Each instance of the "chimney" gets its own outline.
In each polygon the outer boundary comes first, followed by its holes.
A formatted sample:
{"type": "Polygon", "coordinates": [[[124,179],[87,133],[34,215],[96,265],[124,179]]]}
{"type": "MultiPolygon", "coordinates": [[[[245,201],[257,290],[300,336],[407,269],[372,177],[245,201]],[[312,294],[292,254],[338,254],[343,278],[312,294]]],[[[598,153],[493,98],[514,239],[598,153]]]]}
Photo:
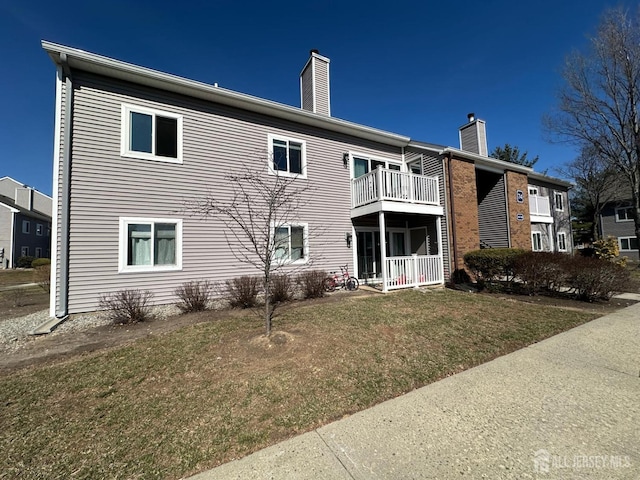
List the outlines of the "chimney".
{"type": "Polygon", "coordinates": [[[33,189],[27,186],[17,187],[15,193],[15,203],[19,206],[28,210],[33,210],[33,189]]]}
{"type": "Polygon", "coordinates": [[[310,57],[303,69],[300,75],[301,99],[301,108],[319,114],[330,116],[329,66],[330,60],[319,54],[319,50],[310,50],[310,57]]]}
{"type": "Polygon", "coordinates": [[[485,121],[477,119],[474,113],[470,113],[466,116],[468,117],[468,123],[459,128],[460,147],[462,150],[486,156],[488,156],[486,129],[485,121]]]}

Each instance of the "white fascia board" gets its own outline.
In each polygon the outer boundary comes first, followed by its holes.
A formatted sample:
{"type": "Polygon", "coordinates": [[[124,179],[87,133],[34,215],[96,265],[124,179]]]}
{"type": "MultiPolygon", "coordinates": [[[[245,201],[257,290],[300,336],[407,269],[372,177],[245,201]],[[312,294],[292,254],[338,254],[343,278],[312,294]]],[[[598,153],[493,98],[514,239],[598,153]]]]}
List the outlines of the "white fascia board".
{"type": "Polygon", "coordinates": [[[189,79],[116,60],[81,50],[49,42],[42,40],[42,46],[56,64],[60,65],[60,54],[66,54],[68,64],[71,68],[177,93],[292,121],[394,146],[404,146],[410,141],[408,137],[323,115],[317,114],[286,105],[189,79]]]}
{"type": "Polygon", "coordinates": [[[528,175],[532,173],[532,168],[517,164],[473,153],[451,147],[447,147],[441,153],[450,153],[460,157],[474,161],[478,165],[483,165],[487,167],[504,171],[508,170],[527,174],[528,175]]]}
{"type": "Polygon", "coordinates": [[[564,187],[568,189],[572,188],[574,186],[571,182],[554,177],[548,176],[541,173],[536,172],[532,172],[527,176],[531,179],[555,185],[564,187]]]}
{"type": "Polygon", "coordinates": [[[17,213],[21,212],[19,210],[12,207],[1,202],[0,203],[0,207],[4,207],[8,209],[8,210],[13,213],[17,213]]]}

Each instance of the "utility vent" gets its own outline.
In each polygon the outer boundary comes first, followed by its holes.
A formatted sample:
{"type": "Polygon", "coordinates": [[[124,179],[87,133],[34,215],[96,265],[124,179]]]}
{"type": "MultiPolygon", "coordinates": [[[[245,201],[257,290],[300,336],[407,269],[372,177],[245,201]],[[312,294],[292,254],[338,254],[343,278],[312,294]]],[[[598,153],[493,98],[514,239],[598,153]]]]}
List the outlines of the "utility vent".
{"type": "Polygon", "coordinates": [[[485,121],[475,118],[475,114],[471,113],[467,115],[469,122],[461,127],[459,131],[460,139],[460,149],[466,151],[486,156],[488,156],[487,140],[486,133],[486,126],[485,121]]]}
{"type": "Polygon", "coordinates": [[[330,116],[330,99],[329,76],[329,59],[319,54],[318,50],[311,50],[309,59],[303,69],[300,76],[301,98],[301,108],[319,114],[330,116]]]}

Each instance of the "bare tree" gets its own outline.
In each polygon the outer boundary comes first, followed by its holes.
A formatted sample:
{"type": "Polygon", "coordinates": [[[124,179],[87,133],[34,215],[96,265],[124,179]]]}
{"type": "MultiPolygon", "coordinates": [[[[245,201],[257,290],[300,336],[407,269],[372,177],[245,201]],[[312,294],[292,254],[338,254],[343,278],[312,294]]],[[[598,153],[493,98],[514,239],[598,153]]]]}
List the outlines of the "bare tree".
{"type": "Polygon", "coordinates": [[[561,138],[571,141],[584,148],[591,148],[598,154],[594,158],[601,162],[601,171],[612,170],[622,177],[630,189],[635,215],[635,233],[640,239],[640,114],[639,110],[640,94],[640,9],[634,15],[621,8],[606,11],[587,52],[575,52],[567,58],[562,74],[564,86],[559,93],[558,112],[546,118],[546,126],[561,138]]]}
{"type": "MultiPolygon", "coordinates": [[[[304,206],[309,203],[312,193],[308,188],[307,182],[301,182],[295,177],[268,173],[264,170],[243,167],[241,173],[225,175],[225,179],[232,189],[232,194],[228,197],[217,198],[209,193],[204,198],[186,202],[185,209],[199,216],[219,218],[227,228],[224,233],[229,249],[239,262],[250,265],[258,271],[261,279],[264,293],[264,310],[263,314],[266,336],[270,336],[275,306],[271,297],[273,276],[289,265],[287,259],[305,256],[310,232],[299,227],[299,213],[304,206]],[[292,237],[297,247],[292,248],[292,237]],[[302,249],[298,246],[302,240],[302,249]]],[[[261,161],[260,165],[266,165],[267,161],[261,161]]]]}
{"type": "Polygon", "coordinates": [[[590,230],[589,240],[598,240],[600,236],[600,215],[606,203],[614,201],[619,193],[620,181],[620,176],[615,169],[611,167],[605,159],[600,158],[598,151],[591,146],[585,146],[578,157],[558,170],[564,176],[570,178],[574,181],[576,187],[573,191],[573,200],[572,210],[579,220],[589,224],[590,230]]]}

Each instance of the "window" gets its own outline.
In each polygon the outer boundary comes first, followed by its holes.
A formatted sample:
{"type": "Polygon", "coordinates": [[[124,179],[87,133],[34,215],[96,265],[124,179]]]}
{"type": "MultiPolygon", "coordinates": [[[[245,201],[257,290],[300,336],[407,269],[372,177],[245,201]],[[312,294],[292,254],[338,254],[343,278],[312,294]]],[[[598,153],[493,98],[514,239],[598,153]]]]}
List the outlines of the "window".
{"type": "Polygon", "coordinates": [[[563,211],[564,207],[563,196],[561,192],[554,192],[554,200],[555,210],[559,211],[563,211]]]}
{"type": "Polygon", "coordinates": [[[36,247],[35,252],[35,257],[37,258],[41,258],[42,256],[42,248],[38,247],[36,247]]]}
{"type": "Polygon", "coordinates": [[[26,220],[23,220],[22,223],[22,233],[27,234],[31,233],[30,232],[30,221],[26,220]]]}
{"type": "Polygon", "coordinates": [[[615,211],[616,218],[616,222],[633,221],[634,217],[634,208],[630,206],[626,206],[624,207],[616,208],[615,211]]]}
{"type": "Polygon", "coordinates": [[[43,225],[41,224],[37,224],[36,227],[36,235],[38,236],[42,236],[43,234],[43,225]]]}
{"type": "Polygon", "coordinates": [[[120,218],[120,228],[119,271],[123,272],[130,271],[147,271],[180,270],[182,265],[182,224],[181,220],[170,219],[120,218]]]}
{"type": "Polygon", "coordinates": [[[529,195],[538,195],[538,187],[530,186],[528,188],[529,195]]]}
{"type": "Polygon", "coordinates": [[[303,263],[308,260],[307,239],[307,225],[282,225],[274,228],[274,257],[278,262],[285,263],[303,263]]]}
{"type": "Polygon", "coordinates": [[[269,135],[269,172],[277,175],[294,176],[306,178],[306,144],[304,141],[271,135],[269,135]]]}
{"type": "Polygon", "coordinates": [[[178,163],[182,163],[182,128],[183,120],[181,115],[128,105],[122,105],[121,155],[127,157],[178,163]]]}
{"type": "Polygon", "coordinates": [[[542,236],[541,232],[532,232],[532,250],[535,251],[542,251],[542,236]]]}
{"type": "Polygon", "coordinates": [[[566,252],[567,250],[566,233],[560,231],[557,235],[557,240],[558,250],[562,252],[566,252]]]}
{"type": "Polygon", "coordinates": [[[28,246],[25,246],[21,247],[21,256],[29,256],[29,248],[28,246]]]}
{"type": "Polygon", "coordinates": [[[401,171],[401,163],[394,163],[386,160],[370,158],[356,154],[353,157],[353,178],[357,178],[375,170],[379,167],[386,168],[392,170],[401,171]]]}
{"type": "Polygon", "coordinates": [[[639,250],[638,249],[638,242],[637,237],[621,237],[617,240],[619,240],[619,246],[621,251],[639,250]]]}

